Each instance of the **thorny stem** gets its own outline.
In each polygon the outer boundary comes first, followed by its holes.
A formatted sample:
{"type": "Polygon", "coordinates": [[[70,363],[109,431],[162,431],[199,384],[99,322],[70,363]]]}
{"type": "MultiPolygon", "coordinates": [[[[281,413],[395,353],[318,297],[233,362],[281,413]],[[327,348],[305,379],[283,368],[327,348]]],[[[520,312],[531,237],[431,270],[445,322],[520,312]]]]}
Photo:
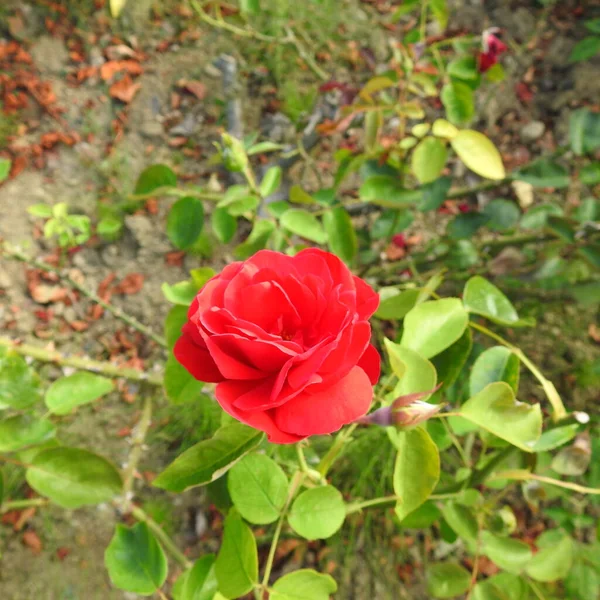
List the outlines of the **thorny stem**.
{"type": "Polygon", "coordinates": [[[554,421],[559,421],[567,416],[567,412],[561,399],[553,383],[546,379],[536,365],[525,355],[521,349],[515,346],[494,332],[483,326],[475,322],[469,322],[470,326],[474,329],[483,333],[511,350],[523,363],[540,383],[553,409],[553,417],[554,421]]]}
{"type": "Polygon", "coordinates": [[[145,397],[141,417],[134,431],[131,441],[132,446],[125,469],[123,473],[123,501],[125,505],[130,501],[133,494],[133,488],[134,480],[138,464],[141,456],[146,435],[151,424],[152,408],[152,396],[148,393],[145,397]]]}
{"type": "MultiPolygon", "coordinates": [[[[306,476],[305,472],[301,470],[298,470],[293,477],[285,504],[280,515],[272,541],[266,563],[262,583],[263,591],[267,588],[272,569],[278,542],[287,513],[292,502],[296,494],[303,482],[306,476]]],[[[263,593],[261,597],[265,597],[263,593]]]]}
{"type": "Polygon", "coordinates": [[[5,502],[0,505],[0,513],[5,513],[14,510],[20,510],[32,507],[39,507],[47,505],[50,502],[44,498],[32,498],[34,499],[29,499],[10,501],[5,502]]]}
{"type": "Polygon", "coordinates": [[[159,345],[163,347],[167,347],[166,341],[146,326],[133,317],[100,298],[97,294],[88,289],[70,276],[67,272],[55,268],[45,263],[32,258],[28,256],[19,249],[5,242],[2,246],[2,253],[9,258],[17,260],[36,268],[56,275],[71,287],[77,290],[90,299],[100,305],[115,316],[130,326],[153,340],[159,345]]]}
{"type": "Polygon", "coordinates": [[[500,471],[489,478],[489,481],[509,479],[523,481],[533,480],[578,492],[582,494],[600,495],[600,488],[591,488],[570,482],[558,480],[553,478],[533,473],[524,469],[500,471]]]}
{"type": "Polygon", "coordinates": [[[138,521],[145,522],[148,526],[156,535],[160,540],[165,548],[180,565],[185,569],[191,568],[193,563],[179,550],[168,534],[166,534],[162,527],[151,518],[147,513],[137,506],[131,506],[131,513],[138,521]]]}
{"type": "Polygon", "coordinates": [[[151,385],[161,387],[163,382],[163,378],[161,374],[150,374],[130,368],[127,368],[104,361],[98,361],[76,356],[67,356],[55,351],[49,350],[0,336],[0,347],[8,348],[20,355],[24,356],[28,356],[38,361],[56,364],[60,366],[69,367],[101,374],[111,377],[117,377],[139,382],[145,382],[151,385]]]}

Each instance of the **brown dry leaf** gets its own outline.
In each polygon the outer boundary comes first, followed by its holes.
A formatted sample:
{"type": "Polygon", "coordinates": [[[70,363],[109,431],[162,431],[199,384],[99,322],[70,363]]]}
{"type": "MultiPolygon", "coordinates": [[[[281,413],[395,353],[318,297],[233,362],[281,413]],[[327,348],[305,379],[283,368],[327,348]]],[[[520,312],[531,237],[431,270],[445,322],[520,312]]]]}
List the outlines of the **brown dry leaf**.
{"type": "Polygon", "coordinates": [[[588,332],[589,336],[597,343],[600,343],[600,327],[594,323],[593,323],[589,325],[588,332]]]}
{"type": "Polygon", "coordinates": [[[14,531],[21,531],[26,524],[35,514],[37,509],[34,507],[30,507],[23,510],[20,515],[17,521],[15,522],[13,527],[14,531]]]}
{"type": "Polygon", "coordinates": [[[73,320],[75,321],[68,322],[68,323],[73,330],[79,332],[85,331],[89,328],[89,324],[85,321],[81,320],[73,320]]]}
{"type": "Polygon", "coordinates": [[[100,76],[105,81],[111,80],[114,76],[114,75],[123,71],[133,76],[139,76],[143,71],[143,67],[137,62],[133,60],[122,60],[118,61],[110,61],[103,64],[100,68],[100,76]]]}
{"type": "Polygon", "coordinates": [[[179,136],[177,137],[171,138],[168,143],[168,146],[174,148],[178,148],[183,146],[187,143],[188,139],[187,137],[183,136],[179,136]]]}
{"type": "Polygon", "coordinates": [[[202,82],[182,79],[178,82],[178,86],[188,92],[194,95],[198,100],[203,100],[206,95],[206,86],[202,82]]]}
{"type": "Polygon", "coordinates": [[[30,286],[30,294],[34,301],[40,304],[45,304],[63,301],[68,297],[68,289],[57,286],[43,284],[30,286]]]}
{"type": "Polygon", "coordinates": [[[125,58],[133,58],[137,56],[137,52],[130,47],[124,44],[117,44],[119,45],[108,46],[105,50],[105,54],[109,61],[113,61],[125,58]]]}
{"type": "Polygon", "coordinates": [[[126,437],[130,435],[132,431],[131,427],[126,426],[122,428],[116,433],[117,437],[126,437]]]}
{"type": "Polygon", "coordinates": [[[70,549],[65,547],[59,547],[56,551],[56,555],[59,560],[62,561],[71,553],[70,549]]]}
{"type": "Polygon", "coordinates": [[[127,104],[131,102],[141,87],[141,83],[134,83],[128,73],[123,78],[110,86],[109,91],[110,96],[127,104]]]}
{"type": "Polygon", "coordinates": [[[42,543],[37,533],[33,530],[27,530],[23,535],[22,540],[23,544],[27,546],[35,554],[40,554],[42,550],[42,543]]]}
{"type": "Polygon", "coordinates": [[[144,275],[140,273],[130,273],[117,285],[114,288],[115,293],[119,293],[129,295],[137,293],[142,289],[144,280],[144,275]]]}

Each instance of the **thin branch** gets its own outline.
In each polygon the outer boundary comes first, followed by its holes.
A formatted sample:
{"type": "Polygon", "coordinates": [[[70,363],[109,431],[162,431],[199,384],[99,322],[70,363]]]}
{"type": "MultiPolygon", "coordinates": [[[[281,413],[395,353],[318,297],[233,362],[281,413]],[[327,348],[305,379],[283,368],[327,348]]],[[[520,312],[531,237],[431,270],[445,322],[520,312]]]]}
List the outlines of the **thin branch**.
{"type": "Polygon", "coordinates": [[[69,273],[56,268],[28,256],[19,249],[5,242],[1,248],[4,256],[24,263],[36,268],[56,275],[71,287],[77,290],[90,299],[97,303],[130,326],[153,340],[160,346],[167,347],[166,341],[146,326],[133,317],[100,298],[97,294],[88,289],[70,276],[69,273]]]}
{"type": "Polygon", "coordinates": [[[146,435],[151,424],[152,408],[152,396],[148,393],[144,399],[144,404],[141,417],[134,431],[131,442],[132,446],[125,469],[123,473],[123,497],[125,502],[129,502],[133,496],[133,486],[138,464],[141,456],[146,435]]]}
{"type": "Polygon", "coordinates": [[[487,479],[489,481],[509,479],[523,481],[533,480],[571,490],[583,494],[596,495],[600,495],[600,488],[593,488],[580,485],[575,483],[555,479],[546,476],[538,475],[529,471],[521,469],[522,470],[510,470],[498,472],[494,474],[487,479]]]}
{"type": "Polygon", "coordinates": [[[100,374],[110,377],[118,377],[140,382],[145,382],[151,385],[161,387],[163,382],[163,376],[160,374],[151,374],[111,363],[103,361],[98,361],[76,356],[67,356],[55,351],[49,350],[28,344],[20,343],[15,340],[0,336],[0,347],[8,348],[20,355],[24,356],[28,356],[38,361],[56,364],[60,366],[71,367],[78,369],[100,374]]]}
{"type": "Polygon", "coordinates": [[[31,499],[28,499],[12,501],[7,501],[0,505],[0,513],[5,513],[14,510],[20,510],[32,507],[41,507],[47,505],[49,502],[49,500],[42,498],[35,498],[31,499]]]}

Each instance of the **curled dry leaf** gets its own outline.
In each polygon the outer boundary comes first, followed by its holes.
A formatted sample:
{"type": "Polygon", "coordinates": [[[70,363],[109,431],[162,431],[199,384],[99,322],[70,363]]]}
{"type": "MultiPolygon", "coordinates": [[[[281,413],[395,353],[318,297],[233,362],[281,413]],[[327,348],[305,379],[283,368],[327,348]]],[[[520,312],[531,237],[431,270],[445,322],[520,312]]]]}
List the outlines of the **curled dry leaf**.
{"type": "Polygon", "coordinates": [[[104,81],[108,81],[112,79],[114,75],[121,72],[125,72],[133,76],[138,76],[143,72],[143,68],[139,63],[134,60],[114,60],[104,63],[100,68],[100,76],[104,81]]]}
{"type": "Polygon", "coordinates": [[[126,276],[120,283],[113,287],[113,291],[117,293],[129,295],[134,294],[138,292],[142,289],[144,280],[144,275],[140,273],[131,273],[126,276]]]}
{"type": "Polygon", "coordinates": [[[194,95],[198,100],[203,100],[206,94],[206,86],[202,82],[182,79],[178,81],[178,87],[194,95]]]}
{"type": "Polygon", "coordinates": [[[127,104],[131,102],[141,87],[141,83],[134,83],[128,73],[123,78],[111,85],[109,89],[109,93],[111,97],[119,100],[127,104]]]}

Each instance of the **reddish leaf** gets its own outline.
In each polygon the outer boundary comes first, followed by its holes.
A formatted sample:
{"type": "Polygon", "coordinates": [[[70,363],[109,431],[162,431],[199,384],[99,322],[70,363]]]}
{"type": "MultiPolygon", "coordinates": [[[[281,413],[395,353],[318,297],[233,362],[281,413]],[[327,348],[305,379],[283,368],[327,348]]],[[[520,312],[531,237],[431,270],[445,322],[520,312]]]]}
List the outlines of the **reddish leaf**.
{"type": "Polygon", "coordinates": [[[103,64],[100,68],[100,76],[105,81],[111,80],[116,73],[125,72],[133,76],[139,76],[143,71],[143,67],[137,62],[133,60],[122,60],[118,61],[110,61],[103,64]]]}
{"type": "Polygon", "coordinates": [[[197,81],[185,80],[181,80],[177,83],[179,87],[192,94],[199,100],[203,100],[206,94],[206,87],[204,83],[197,81]]]}
{"type": "Polygon", "coordinates": [[[37,533],[33,530],[27,530],[23,535],[22,540],[23,544],[27,546],[35,554],[40,554],[42,550],[42,543],[37,533]]]}
{"type": "Polygon", "coordinates": [[[127,104],[131,102],[141,87],[141,83],[134,83],[128,73],[123,78],[110,86],[109,91],[110,96],[127,104]]]}
{"type": "Polygon", "coordinates": [[[119,293],[129,295],[134,294],[138,292],[142,289],[144,280],[144,275],[140,273],[131,273],[126,276],[122,281],[113,288],[115,293],[119,293]]]}

